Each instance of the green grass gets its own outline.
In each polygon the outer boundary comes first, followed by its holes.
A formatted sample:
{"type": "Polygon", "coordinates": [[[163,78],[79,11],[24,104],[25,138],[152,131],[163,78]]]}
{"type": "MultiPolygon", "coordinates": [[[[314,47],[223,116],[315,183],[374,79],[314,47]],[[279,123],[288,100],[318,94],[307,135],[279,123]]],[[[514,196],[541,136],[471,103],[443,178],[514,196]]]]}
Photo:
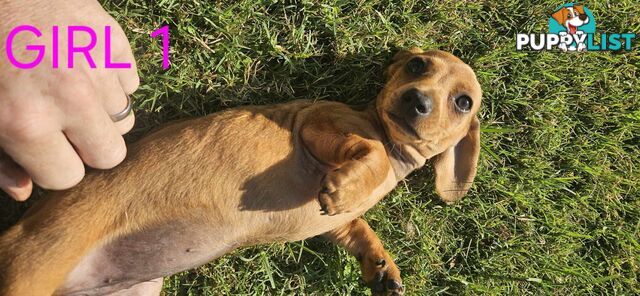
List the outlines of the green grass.
{"type": "MultiPolygon", "coordinates": [[[[515,34],[519,32],[545,32],[550,13],[562,1],[355,1],[327,1],[320,5],[313,1],[206,1],[202,0],[114,1],[101,1],[124,27],[135,51],[143,84],[135,96],[139,123],[130,137],[136,138],[153,127],[173,119],[197,116],[240,105],[284,102],[300,98],[358,103],[371,101],[383,85],[383,69],[397,49],[415,46],[453,51],[475,69],[485,94],[482,111],[482,149],[478,176],[470,194],[455,206],[446,206],[436,198],[430,167],[417,171],[365,216],[400,266],[409,295],[509,294],[598,295],[631,295],[640,293],[640,114],[639,47],[624,53],[515,52],[515,34]],[[166,23],[171,26],[171,70],[162,71],[160,41],[149,38],[148,33],[166,23]]],[[[318,238],[300,242],[268,245],[236,251],[202,267],[167,278],[164,284],[165,295],[370,295],[360,281],[358,263],[344,251],[318,238]]],[[[640,5],[633,0],[615,1],[589,1],[585,3],[595,15],[599,32],[640,32],[640,5]]],[[[3,200],[1,222],[9,224],[25,206],[3,200]]]]}

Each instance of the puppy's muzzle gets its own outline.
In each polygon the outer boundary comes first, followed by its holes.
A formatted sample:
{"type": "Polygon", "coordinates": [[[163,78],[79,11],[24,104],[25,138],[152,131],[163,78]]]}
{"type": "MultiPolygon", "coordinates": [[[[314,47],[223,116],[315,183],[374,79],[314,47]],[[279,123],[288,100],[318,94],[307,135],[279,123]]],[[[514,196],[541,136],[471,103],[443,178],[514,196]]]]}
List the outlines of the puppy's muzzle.
{"type": "Polygon", "coordinates": [[[431,113],[433,108],[433,104],[431,98],[424,94],[416,88],[412,88],[404,93],[402,96],[402,108],[404,116],[407,121],[411,121],[418,118],[427,116],[431,113]]]}

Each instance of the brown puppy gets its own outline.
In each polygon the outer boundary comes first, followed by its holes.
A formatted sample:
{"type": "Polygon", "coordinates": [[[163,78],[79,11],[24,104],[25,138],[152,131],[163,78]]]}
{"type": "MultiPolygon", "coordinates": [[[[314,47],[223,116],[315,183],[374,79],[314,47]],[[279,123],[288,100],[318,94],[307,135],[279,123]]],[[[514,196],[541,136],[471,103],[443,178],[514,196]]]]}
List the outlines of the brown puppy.
{"type": "Polygon", "coordinates": [[[401,295],[404,291],[398,269],[371,228],[359,217],[396,186],[398,181],[433,157],[438,194],[447,202],[453,202],[465,194],[474,179],[479,151],[479,124],[476,116],[481,100],[481,89],[471,68],[446,52],[413,50],[398,53],[388,71],[388,82],[375,101],[365,108],[357,109],[340,103],[300,101],[271,106],[237,108],[164,127],[131,146],[126,161],[113,170],[92,172],[78,187],[62,192],[53,192],[35,207],[17,224],[0,237],[0,295],[102,295],[116,292],[120,295],[158,292],[162,277],[203,264],[236,248],[275,241],[295,241],[322,234],[344,247],[360,260],[364,279],[379,295],[401,295]]]}

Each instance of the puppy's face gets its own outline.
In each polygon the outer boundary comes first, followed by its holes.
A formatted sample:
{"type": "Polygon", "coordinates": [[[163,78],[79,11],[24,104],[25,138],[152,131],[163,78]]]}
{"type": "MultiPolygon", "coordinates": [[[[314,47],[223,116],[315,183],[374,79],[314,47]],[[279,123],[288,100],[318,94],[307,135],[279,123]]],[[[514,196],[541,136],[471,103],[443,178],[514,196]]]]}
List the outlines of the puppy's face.
{"type": "Polygon", "coordinates": [[[458,58],[448,53],[441,51],[425,51],[415,48],[397,54],[387,73],[388,80],[384,89],[377,98],[377,111],[390,138],[397,143],[413,145],[424,157],[429,158],[440,153],[459,142],[467,133],[479,109],[482,95],[480,86],[472,69],[458,58]]]}
{"type": "Polygon", "coordinates": [[[583,6],[579,5],[567,9],[567,14],[569,25],[577,27],[581,26],[587,23],[588,23],[589,19],[587,15],[586,15],[584,11],[583,6]]]}
{"type": "Polygon", "coordinates": [[[564,7],[553,13],[552,16],[558,23],[566,27],[569,33],[574,34],[577,32],[578,27],[589,23],[589,18],[585,13],[583,5],[577,5],[570,7],[564,7]]]}

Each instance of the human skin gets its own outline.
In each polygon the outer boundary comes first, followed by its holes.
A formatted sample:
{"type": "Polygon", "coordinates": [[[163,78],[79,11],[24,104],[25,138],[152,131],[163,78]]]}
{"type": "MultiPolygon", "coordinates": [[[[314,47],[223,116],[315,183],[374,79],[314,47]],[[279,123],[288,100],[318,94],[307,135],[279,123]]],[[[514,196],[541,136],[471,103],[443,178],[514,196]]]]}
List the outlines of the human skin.
{"type": "MultiPolygon", "coordinates": [[[[94,0],[0,0],[0,96],[0,188],[17,200],[26,200],[31,194],[33,182],[47,189],[60,190],[72,187],[83,179],[85,172],[84,164],[99,169],[109,169],[120,163],[126,155],[126,147],[122,135],[131,129],[134,123],[133,113],[123,120],[114,123],[108,114],[117,114],[127,106],[126,94],[131,94],[138,88],[139,82],[135,61],[128,41],[122,29],[112,17],[94,0]],[[83,26],[91,28],[97,34],[97,44],[90,54],[97,67],[92,69],[83,54],[74,54],[74,68],[67,67],[67,26],[83,26]],[[36,51],[25,50],[27,45],[45,45],[45,51],[42,61],[32,69],[21,69],[10,62],[7,52],[7,37],[14,28],[22,25],[33,26],[43,33],[37,38],[33,33],[22,32],[13,39],[11,49],[16,60],[23,62],[33,61],[37,55],[36,51]],[[130,63],[132,67],[119,69],[105,68],[105,26],[111,26],[111,62],[130,63]],[[52,33],[54,25],[59,28],[59,66],[56,70],[52,65],[53,56],[52,33]]],[[[90,44],[87,32],[75,32],[74,43],[79,46],[90,44]]]]}

